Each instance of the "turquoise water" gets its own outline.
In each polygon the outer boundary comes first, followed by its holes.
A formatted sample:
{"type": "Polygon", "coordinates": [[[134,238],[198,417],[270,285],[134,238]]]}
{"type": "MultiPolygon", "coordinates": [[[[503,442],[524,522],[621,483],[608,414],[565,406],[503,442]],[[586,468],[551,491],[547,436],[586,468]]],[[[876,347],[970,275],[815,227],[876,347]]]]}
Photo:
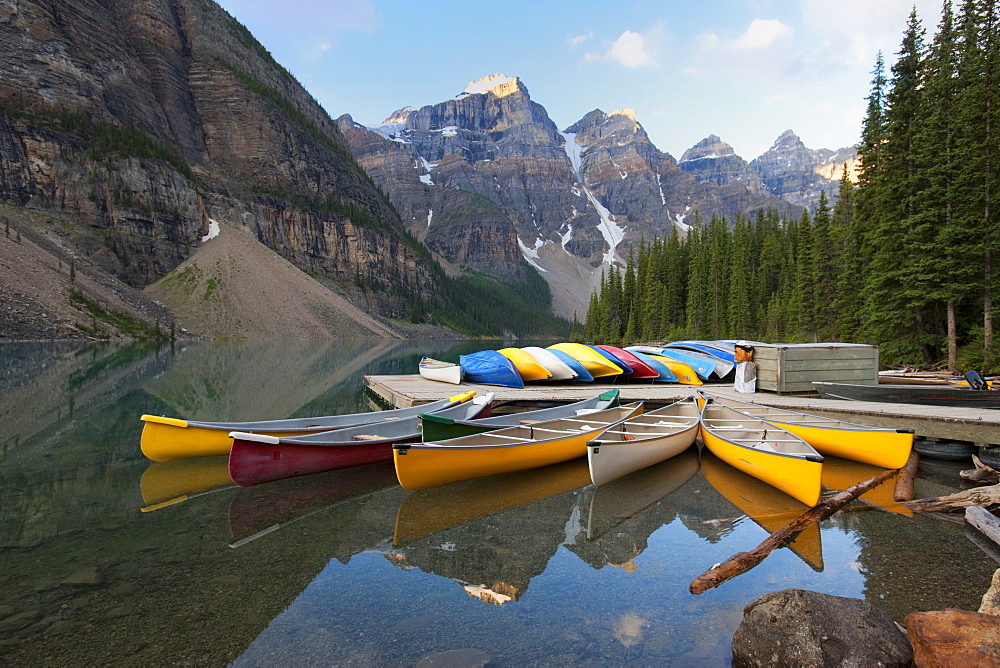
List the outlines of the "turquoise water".
{"type": "MultiPolygon", "coordinates": [[[[793,587],[870,600],[902,623],[909,612],[953,607],[976,610],[997,564],[967,537],[962,524],[868,506],[835,516],[747,573],[699,596],[688,593],[690,581],[719,561],[753,547],[803,508],[695,450],[599,490],[587,484],[583,460],[516,476],[411,493],[394,484],[391,462],[240,489],[226,480],[225,457],[167,465],[148,462],[138,449],[143,412],[199,419],[249,420],[369,410],[362,374],[413,373],[422,354],[451,360],[492,343],[423,342],[137,345],[6,344],[0,353],[0,665],[412,665],[428,657],[481,665],[728,665],[731,639],[747,603],[763,593],[793,587]]],[[[958,464],[927,461],[916,484],[918,497],[959,490],[958,464]]]]}

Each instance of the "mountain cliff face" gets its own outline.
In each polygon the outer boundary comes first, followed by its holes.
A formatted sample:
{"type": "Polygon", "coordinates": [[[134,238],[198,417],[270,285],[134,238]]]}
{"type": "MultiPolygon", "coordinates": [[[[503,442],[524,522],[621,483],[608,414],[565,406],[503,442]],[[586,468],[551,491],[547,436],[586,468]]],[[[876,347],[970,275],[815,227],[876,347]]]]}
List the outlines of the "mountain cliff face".
{"type": "Polygon", "coordinates": [[[767,190],[759,175],[750,169],[748,163],[734,152],[731,146],[714,134],[707,137],[683,153],[679,165],[682,170],[695,176],[699,182],[709,182],[721,186],[739,184],[754,194],[765,194],[767,190]]]}
{"type": "Polygon", "coordinates": [[[409,107],[393,112],[379,128],[364,128],[345,115],[337,121],[357,160],[388,195],[408,227],[448,264],[461,264],[506,277],[517,277],[519,261],[509,253],[513,247],[550,283],[556,312],[568,317],[582,311],[607,262],[627,257],[626,247],[644,238],[665,237],[695,210],[705,217],[716,215],[732,218],[769,207],[797,217],[799,208],[771,195],[762,186],[753,191],[742,185],[704,182],[680,169],[674,159],[654,146],[630,109],[608,114],[596,109],[562,132],[558,130],[543,107],[532,101],[524,82],[498,73],[471,83],[456,98],[417,109],[409,107]],[[471,194],[480,197],[470,206],[471,194]]]}
{"type": "Polygon", "coordinates": [[[808,149],[793,131],[787,129],[776,140],[770,149],[749,164],[749,168],[758,174],[768,189],[774,194],[792,203],[814,210],[819,200],[820,192],[824,191],[831,202],[835,201],[845,165],[851,178],[856,178],[857,154],[855,148],[843,148],[836,151],[828,149],[808,149]]]}
{"type": "MultiPolygon", "coordinates": [[[[212,219],[245,230],[308,273],[333,281],[407,287],[428,298],[434,292],[433,268],[407,238],[395,209],[354,160],[334,121],[240,24],[214,3],[197,0],[40,0],[28,3],[7,3],[0,7],[0,183],[0,198],[9,203],[57,214],[74,227],[64,240],[81,262],[92,263],[136,289],[166,274],[190,255],[212,219]]],[[[403,306],[386,291],[372,301],[383,314],[398,315],[403,306]]]]}

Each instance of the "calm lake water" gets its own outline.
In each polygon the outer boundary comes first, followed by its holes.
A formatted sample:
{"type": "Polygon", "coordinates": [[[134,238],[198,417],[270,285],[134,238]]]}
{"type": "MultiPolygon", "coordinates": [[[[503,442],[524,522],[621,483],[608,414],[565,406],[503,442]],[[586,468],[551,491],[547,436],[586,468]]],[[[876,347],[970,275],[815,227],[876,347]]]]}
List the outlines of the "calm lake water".
{"type": "MultiPolygon", "coordinates": [[[[755,569],[697,597],[688,592],[689,582],[714,564],[755,545],[805,509],[791,499],[696,450],[600,489],[589,486],[585,459],[541,470],[410,493],[396,485],[391,462],[240,489],[230,482],[224,457],[154,465],[140,453],[141,413],[200,419],[250,420],[370,410],[361,382],[362,374],[414,373],[421,354],[450,359],[494,343],[415,342],[128,345],[0,344],[0,665],[344,665],[410,666],[444,651],[459,665],[728,665],[731,639],[747,602],[764,593],[794,587],[869,600],[901,623],[909,612],[951,607],[976,610],[998,564],[971,541],[961,523],[911,514],[891,503],[892,483],[868,494],[868,507],[839,514],[772,555],[755,569]]],[[[957,472],[968,465],[924,460],[917,486],[918,498],[961,489],[957,472]]],[[[828,459],[826,484],[839,489],[870,476],[874,470],[828,459]]]]}

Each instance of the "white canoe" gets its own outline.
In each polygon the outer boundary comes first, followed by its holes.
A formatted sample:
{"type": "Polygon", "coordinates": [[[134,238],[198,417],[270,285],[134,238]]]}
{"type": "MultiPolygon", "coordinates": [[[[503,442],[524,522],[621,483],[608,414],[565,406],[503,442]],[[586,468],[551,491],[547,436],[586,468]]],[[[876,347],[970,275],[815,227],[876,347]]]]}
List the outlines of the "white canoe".
{"type": "Polygon", "coordinates": [[[604,432],[598,438],[588,442],[588,457],[592,481],[596,485],[605,484],[635,471],[663,461],[681,453],[694,443],[699,433],[699,408],[695,397],[690,397],[630,419],[604,432]]]}
{"type": "Polygon", "coordinates": [[[463,381],[464,373],[460,364],[436,360],[428,357],[423,357],[419,364],[419,372],[421,376],[433,380],[455,384],[459,384],[463,381]]]}
{"type": "Polygon", "coordinates": [[[535,361],[549,371],[552,375],[549,380],[555,381],[576,379],[578,374],[574,370],[551,351],[540,347],[531,346],[521,348],[533,357],[535,361]]]}

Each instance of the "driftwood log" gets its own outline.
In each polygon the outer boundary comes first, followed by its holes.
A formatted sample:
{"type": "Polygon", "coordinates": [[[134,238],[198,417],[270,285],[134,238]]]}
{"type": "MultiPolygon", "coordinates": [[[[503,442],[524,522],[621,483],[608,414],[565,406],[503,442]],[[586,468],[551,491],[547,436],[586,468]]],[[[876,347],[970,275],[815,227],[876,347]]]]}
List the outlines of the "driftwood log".
{"type": "Polygon", "coordinates": [[[905,507],[917,512],[951,512],[960,511],[972,506],[981,506],[988,509],[1000,508],[1000,484],[987,486],[971,489],[940,497],[929,497],[904,504],[905,507]]]}
{"type": "Polygon", "coordinates": [[[981,506],[972,506],[965,509],[965,521],[995,543],[1000,544],[1000,519],[981,506]]]}
{"type": "Polygon", "coordinates": [[[812,523],[825,519],[836,512],[859,496],[899,473],[900,469],[889,469],[866,481],[857,484],[821,502],[805,512],[786,526],[773,533],[755,548],[747,552],[741,552],[716,565],[693,580],[688,589],[693,594],[699,594],[718,586],[724,582],[753,568],[766,558],[773,550],[786,546],[800,533],[812,523]]]}
{"type": "Polygon", "coordinates": [[[962,470],[959,474],[961,478],[970,482],[986,485],[1000,483],[1000,472],[982,463],[979,457],[975,454],[971,456],[976,468],[968,470],[962,470]]]}
{"type": "Polygon", "coordinates": [[[915,475],[916,477],[919,461],[919,455],[916,451],[912,451],[904,467],[900,469],[900,473],[897,479],[894,492],[894,500],[898,502],[909,501],[913,500],[915,475]]]}

